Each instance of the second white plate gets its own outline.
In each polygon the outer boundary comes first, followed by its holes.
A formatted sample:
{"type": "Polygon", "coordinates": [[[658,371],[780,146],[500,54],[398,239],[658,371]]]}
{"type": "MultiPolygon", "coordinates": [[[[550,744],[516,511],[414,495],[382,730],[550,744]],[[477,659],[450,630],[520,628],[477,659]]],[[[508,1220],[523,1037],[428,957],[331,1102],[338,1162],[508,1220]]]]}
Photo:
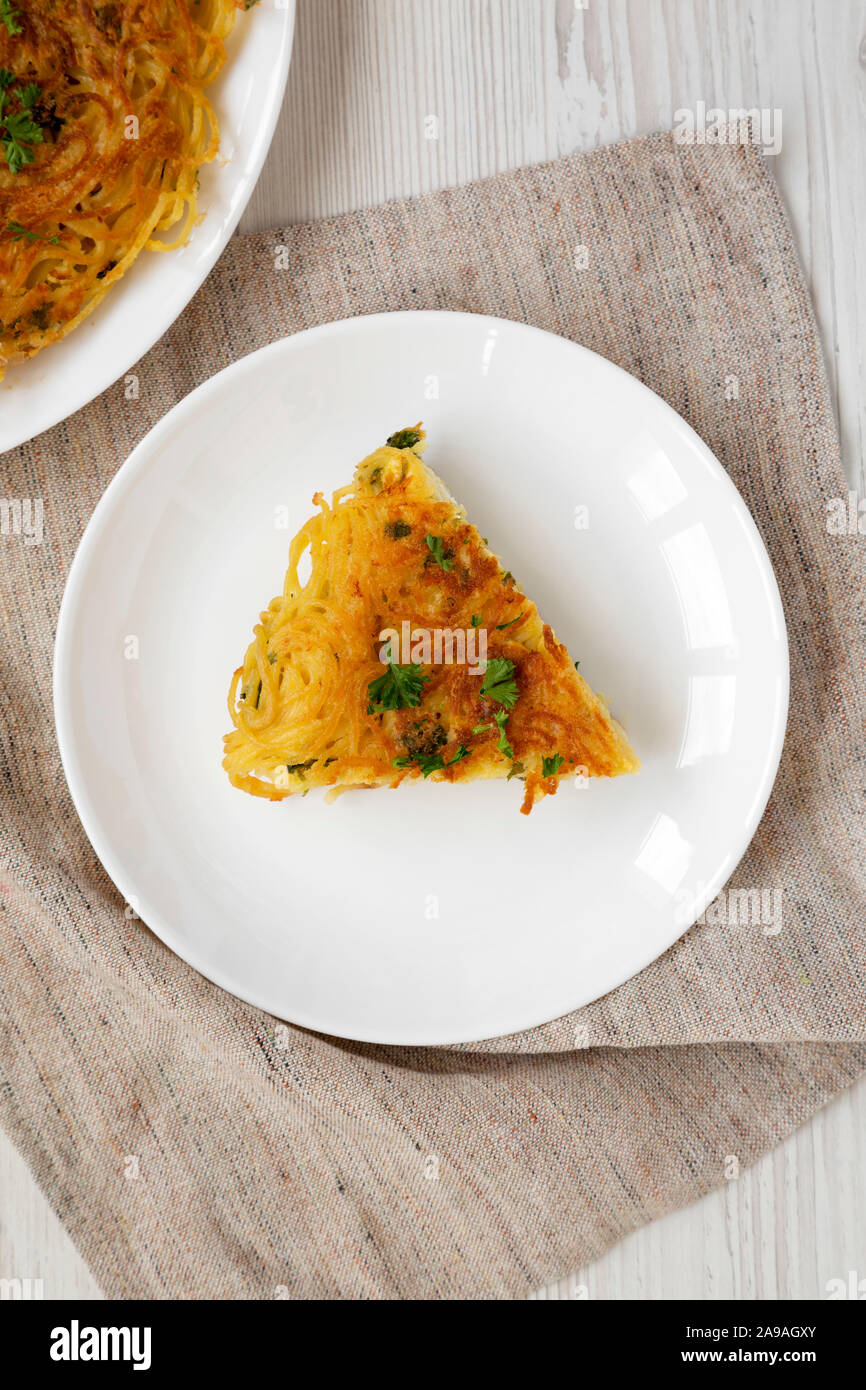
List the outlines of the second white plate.
{"type": "Polygon", "coordinates": [[[231,236],[255,186],[271,141],[285,91],[292,46],[295,0],[286,0],[278,6],[260,4],[247,14],[241,13],[227,42],[227,63],[208,93],[220,123],[220,150],[216,160],[202,169],[199,210],[203,217],[185,246],[168,253],[142,252],[128,272],[70,335],[27,361],[11,365],[0,385],[0,453],[12,449],[68,417],[120,379],[170,327],[208,275],[231,236]]]}
{"type": "Polygon", "coordinates": [[[355,319],[299,334],[242,360],[186,397],[142,442],[111,484],[89,525],[69,577],[57,637],[55,698],[58,735],[69,787],[94,847],[124,896],[171,948],[223,987],[283,1018],[327,1033],[389,1043],[432,1044],[476,1040],[536,1025],[592,1000],[640,970],[680,935],[729,877],[752,836],[772,787],[784,734],[788,692],[787,636],[773,571],[749,512],[718,462],[679,416],[630,376],[585,349],[523,325],[470,315],[406,313],[355,319]],[[289,537],[311,513],[311,496],[349,481],[354,464],[395,428],[422,418],[429,429],[429,460],[622,720],[644,765],[638,776],[562,788],[523,818],[520,783],[424,784],[346,795],[328,807],[317,793],[273,805],[232,790],[220,766],[227,686],[259,612],[282,587],[289,537]]]}

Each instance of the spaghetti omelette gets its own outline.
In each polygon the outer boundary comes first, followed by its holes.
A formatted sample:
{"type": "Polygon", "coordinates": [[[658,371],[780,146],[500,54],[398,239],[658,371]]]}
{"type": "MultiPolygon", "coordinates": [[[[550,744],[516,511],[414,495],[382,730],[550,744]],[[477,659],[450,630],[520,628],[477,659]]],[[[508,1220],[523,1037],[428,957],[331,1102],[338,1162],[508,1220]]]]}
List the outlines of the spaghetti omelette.
{"type": "Polygon", "coordinates": [[[122,277],[142,250],[164,251],[185,244],[197,220],[198,170],[218,154],[218,125],[205,91],[224,63],[226,40],[246,0],[5,0],[0,9],[0,376],[9,363],[28,358],[69,333],[122,277]]]}
{"type": "Polygon", "coordinates": [[[566,649],[424,460],[425,438],[421,425],[399,431],[356,467],[353,483],[335,492],[330,502],[317,492],[318,511],[292,540],[284,589],[261,615],[242,665],[233,675],[227,704],[234,728],[225,738],[224,768],[234,786],[275,801],[319,786],[334,794],[352,787],[397,786],[406,779],[460,782],[480,778],[522,779],[524,814],[566,776],[609,777],[635,771],[640,765],[623,731],[575,667],[566,649]]]}

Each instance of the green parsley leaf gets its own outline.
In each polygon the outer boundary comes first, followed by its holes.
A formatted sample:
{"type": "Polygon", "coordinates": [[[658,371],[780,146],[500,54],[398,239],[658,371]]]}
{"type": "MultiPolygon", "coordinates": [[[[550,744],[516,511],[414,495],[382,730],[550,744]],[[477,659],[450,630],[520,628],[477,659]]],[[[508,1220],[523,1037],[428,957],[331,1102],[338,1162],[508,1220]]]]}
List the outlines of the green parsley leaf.
{"type": "Polygon", "coordinates": [[[481,615],[477,614],[473,614],[471,617],[471,624],[473,628],[477,628],[481,625],[482,619],[481,615]]]}
{"type": "Polygon", "coordinates": [[[525,767],[523,763],[519,761],[514,761],[508,774],[506,780],[512,780],[512,778],[519,777],[525,773],[525,767]]]}
{"type": "Polygon", "coordinates": [[[460,744],[455,754],[445,765],[447,767],[471,755],[472,750],[462,744],[460,744]]]}
{"type": "Polygon", "coordinates": [[[554,776],[565,760],[563,756],[556,754],[551,757],[542,757],[542,774],[543,778],[554,776]]]}
{"type": "Polygon", "coordinates": [[[505,729],[508,717],[508,711],[504,708],[496,712],[494,717],[499,730],[498,750],[510,758],[514,758],[514,751],[507,739],[505,729]]]}
{"type": "Polygon", "coordinates": [[[434,771],[442,770],[471,755],[472,750],[461,744],[452,758],[445,762],[440,752],[431,756],[425,755],[417,755],[413,757],[406,755],[394,759],[393,765],[403,771],[411,766],[417,766],[426,780],[434,771]]]}
{"type": "Polygon", "coordinates": [[[401,520],[387,522],[384,529],[386,536],[392,539],[401,539],[411,534],[412,527],[407,523],[401,520]]]}
{"type": "Polygon", "coordinates": [[[6,229],[11,235],[11,240],[16,241],[21,239],[25,239],[30,243],[39,240],[55,245],[59,243],[59,236],[46,236],[38,232],[28,229],[17,222],[13,221],[8,223],[6,229]]]}
{"type": "MultiPolygon", "coordinates": [[[[256,687],[254,700],[252,702],[253,709],[258,709],[261,695],[262,687],[261,679],[259,680],[256,687]]],[[[252,687],[245,689],[240,692],[239,699],[247,703],[252,687]]]]}
{"type": "Polygon", "coordinates": [[[505,658],[495,657],[488,661],[481,688],[481,695],[510,709],[516,704],[519,692],[514,675],[514,663],[505,658]]]}
{"type": "Polygon", "coordinates": [[[23,109],[31,110],[38,100],[41,94],[41,90],[38,84],[31,83],[16,89],[16,93],[23,109]]]}
{"type": "Polygon", "coordinates": [[[0,0],[0,21],[6,28],[11,37],[15,37],[23,32],[22,26],[19,24],[20,14],[14,7],[11,0],[0,0]]]}
{"type": "Polygon", "coordinates": [[[0,126],[4,133],[0,140],[9,168],[13,173],[17,173],[23,165],[32,163],[34,158],[33,145],[41,143],[43,138],[41,127],[34,121],[28,111],[8,113],[4,109],[0,118],[0,126]]]}
{"type": "Polygon", "coordinates": [[[579,670],[580,661],[579,660],[574,662],[574,667],[576,671],[579,670]]]}
{"type": "Polygon", "coordinates": [[[296,764],[292,764],[286,765],[287,773],[298,776],[302,782],[305,780],[305,772],[313,766],[317,760],[314,758],[307,761],[296,764]]]}
{"type": "Polygon", "coordinates": [[[508,622],[498,625],[497,626],[497,630],[503,630],[518,622],[524,615],[523,611],[514,618],[508,622]]]}
{"type": "Polygon", "coordinates": [[[495,725],[490,723],[476,725],[472,731],[473,735],[477,735],[483,732],[490,731],[495,727],[499,729],[499,738],[497,746],[499,750],[508,756],[514,758],[513,750],[506,737],[505,728],[508,718],[508,711],[504,708],[494,713],[495,725]]]}
{"type": "Polygon", "coordinates": [[[429,679],[423,672],[421,667],[415,664],[403,665],[390,663],[383,674],[368,685],[367,714],[416,706],[420,703],[425,682],[429,679]]]}
{"type": "Polygon", "coordinates": [[[450,571],[452,567],[453,552],[446,547],[442,538],[426,534],[425,541],[433,560],[446,572],[450,571]]]}
{"type": "Polygon", "coordinates": [[[405,449],[412,448],[420,442],[421,436],[420,432],[414,428],[408,427],[397,431],[386,439],[386,446],[398,449],[405,449]]]}

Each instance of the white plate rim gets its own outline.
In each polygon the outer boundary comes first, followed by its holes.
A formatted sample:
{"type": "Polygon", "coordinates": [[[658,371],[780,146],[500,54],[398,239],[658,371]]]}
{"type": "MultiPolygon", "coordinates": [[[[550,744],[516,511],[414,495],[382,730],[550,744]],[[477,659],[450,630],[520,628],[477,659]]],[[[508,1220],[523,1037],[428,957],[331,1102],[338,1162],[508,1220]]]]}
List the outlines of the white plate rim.
{"type": "MultiPolygon", "coordinates": [[[[171,298],[160,301],[170,306],[155,317],[150,327],[132,328],[116,341],[117,355],[105,353],[102,369],[82,376],[85,385],[52,407],[50,390],[40,391],[34,411],[37,421],[35,429],[18,427],[5,438],[2,425],[2,395],[0,399],[0,455],[23,445],[66,420],[106,391],[150,351],[178,319],[210,274],[229,242],[256,186],[271,144],[283,104],[292,54],[297,0],[285,0],[273,12],[284,17],[280,35],[280,46],[276,52],[274,97],[258,130],[252,153],[238,177],[238,187],[243,189],[210,249],[186,280],[179,274],[171,298]]],[[[116,309],[118,292],[124,287],[122,280],[69,336],[72,340],[102,311],[116,309]]],[[[13,364],[9,371],[20,373],[42,358],[41,352],[28,362],[13,364]]],[[[128,273],[139,272],[148,262],[140,255],[128,273]]],[[[0,384],[3,388],[14,390],[14,381],[0,384]]],[[[217,104],[221,72],[216,79],[217,104]]],[[[194,228],[188,244],[194,243],[196,232],[194,228]]]]}
{"type": "Polygon", "coordinates": [[[73,804],[97,857],[126,901],[136,901],[139,918],[167,947],[208,980],[245,1003],[298,1026],[351,1041],[390,1046],[459,1046],[530,1031],[588,1005],[638,975],[687,933],[737,869],[766,810],[779,767],[787,726],[790,690],[789,638],[778,584],[764,541],[744,500],[722,464],[687,421],[649,387],[621,367],[579,343],[530,324],[491,315],[447,310],[389,311],[332,321],[281,338],[229,364],[185,396],[144,435],[107,486],[84,530],[69,571],[59,611],[54,650],[53,692],[56,733],[62,764],[73,804]],[[779,632],[783,679],[775,725],[760,787],[753,798],[751,812],[724,868],[716,872],[697,901],[691,923],[677,924],[662,950],[650,946],[639,962],[587,998],[582,998],[554,1013],[530,1014],[499,1034],[481,1033],[456,1038],[427,1029],[421,1034],[383,1036],[374,1031],[343,1033],[337,1020],[330,1021],[293,1009],[290,1018],[267,990],[247,992],[186,947],[177,930],[150,906],[106,843],[97,813],[87,796],[83,771],[74,754],[74,734],[66,693],[73,654],[70,636],[90,557],[112,519],[113,507],[133,485],[166,434],[221,388],[226,378],[254,372],[262,356],[303,350],[306,343],[342,333],[363,333],[367,324],[427,321],[431,318],[479,322],[557,341],[580,357],[590,357],[597,368],[651,399],[699,454],[728,494],[751,538],[764,590],[779,632]]]}

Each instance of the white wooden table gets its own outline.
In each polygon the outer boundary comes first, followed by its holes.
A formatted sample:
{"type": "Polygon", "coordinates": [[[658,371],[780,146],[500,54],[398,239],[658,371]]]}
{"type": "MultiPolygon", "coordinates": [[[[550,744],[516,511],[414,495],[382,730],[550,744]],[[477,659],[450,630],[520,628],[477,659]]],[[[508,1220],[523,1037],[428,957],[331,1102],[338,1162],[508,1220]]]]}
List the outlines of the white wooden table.
{"type": "MultiPolygon", "coordinates": [[[[254,231],[416,193],[673,125],[677,109],[697,106],[780,108],[784,142],[772,165],[790,212],[817,311],[851,488],[866,497],[866,395],[861,391],[866,332],[866,0],[300,0],[295,49],[285,108],[264,173],[241,226],[254,231]],[[427,116],[438,117],[438,139],[424,137],[427,116]]],[[[824,1298],[828,1280],[866,1271],[866,1080],[725,1189],[644,1229],[543,1297],[570,1297],[583,1285],[590,1297],[824,1298]]],[[[100,1297],[98,1288],[11,1145],[0,1136],[0,1278],[43,1278],[45,1297],[100,1297]]]]}

